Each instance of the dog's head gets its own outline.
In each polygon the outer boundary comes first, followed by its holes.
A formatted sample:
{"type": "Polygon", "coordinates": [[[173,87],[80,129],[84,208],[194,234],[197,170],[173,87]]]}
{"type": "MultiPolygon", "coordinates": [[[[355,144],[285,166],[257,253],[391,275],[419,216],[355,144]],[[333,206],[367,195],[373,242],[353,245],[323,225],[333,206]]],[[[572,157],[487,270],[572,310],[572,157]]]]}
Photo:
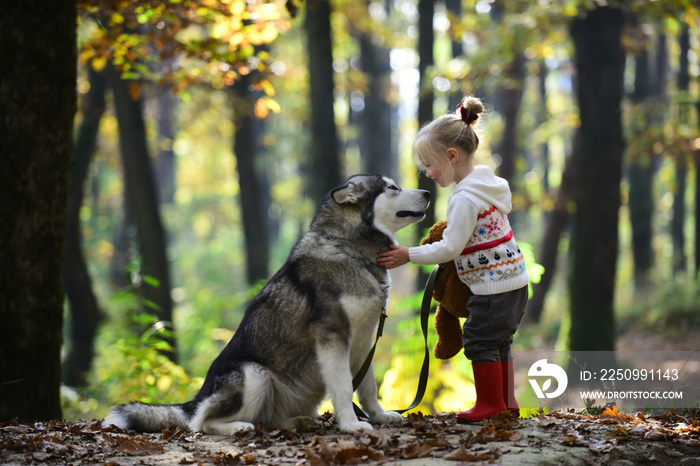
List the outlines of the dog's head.
{"type": "Polygon", "coordinates": [[[350,178],[343,184],[330,192],[328,201],[342,207],[345,212],[352,216],[359,216],[363,225],[385,234],[393,243],[395,232],[411,224],[422,220],[425,216],[424,212],[430,202],[430,193],[424,190],[410,189],[402,189],[394,181],[389,178],[378,175],[357,175],[350,178]]]}

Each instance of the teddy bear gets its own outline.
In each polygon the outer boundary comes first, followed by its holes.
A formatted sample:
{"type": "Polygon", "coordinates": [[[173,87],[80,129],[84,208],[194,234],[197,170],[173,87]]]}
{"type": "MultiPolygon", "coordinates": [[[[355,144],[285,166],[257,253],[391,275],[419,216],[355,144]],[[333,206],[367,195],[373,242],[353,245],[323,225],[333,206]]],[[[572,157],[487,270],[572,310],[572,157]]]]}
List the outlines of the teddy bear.
{"type": "MultiPolygon", "coordinates": [[[[435,357],[439,359],[448,359],[459,353],[462,348],[462,328],[459,318],[468,318],[467,302],[473,294],[467,285],[459,279],[454,260],[443,263],[437,265],[443,270],[436,280],[433,292],[433,299],[439,303],[436,310],[434,321],[436,332],[438,336],[438,341],[433,350],[435,357]]],[[[439,221],[431,227],[426,237],[421,240],[421,245],[440,241],[447,225],[445,221],[439,221]]]]}

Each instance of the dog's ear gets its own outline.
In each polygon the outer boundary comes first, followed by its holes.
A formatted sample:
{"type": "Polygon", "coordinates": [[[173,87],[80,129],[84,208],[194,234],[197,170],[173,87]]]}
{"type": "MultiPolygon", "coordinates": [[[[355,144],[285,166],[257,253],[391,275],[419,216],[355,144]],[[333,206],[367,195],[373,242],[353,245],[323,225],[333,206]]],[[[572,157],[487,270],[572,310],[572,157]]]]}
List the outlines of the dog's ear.
{"type": "Polygon", "coordinates": [[[336,203],[341,204],[355,204],[360,200],[361,188],[359,185],[354,182],[349,182],[344,185],[337,188],[331,191],[331,196],[336,203]]]}

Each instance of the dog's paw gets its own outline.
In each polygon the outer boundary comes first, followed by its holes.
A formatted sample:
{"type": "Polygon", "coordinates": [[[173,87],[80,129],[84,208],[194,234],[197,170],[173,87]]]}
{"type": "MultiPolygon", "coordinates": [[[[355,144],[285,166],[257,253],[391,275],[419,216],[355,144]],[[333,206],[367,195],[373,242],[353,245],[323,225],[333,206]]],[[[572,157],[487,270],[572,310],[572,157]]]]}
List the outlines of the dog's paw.
{"type": "Polygon", "coordinates": [[[352,432],[360,430],[374,430],[371,424],[367,422],[356,420],[355,421],[339,423],[339,429],[344,432],[352,432]]]}
{"type": "Polygon", "coordinates": [[[216,421],[212,422],[210,421],[203,426],[201,430],[203,433],[213,435],[233,436],[238,432],[249,430],[254,430],[255,428],[254,424],[241,421],[226,422],[216,421]]]}
{"type": "Polygon", "coordinates": [[[403,423],[404,419],[402,415],[398,413],[393,411],[389,411],[376,415],[371,418],[371,421],[378,424],[398,424],[403,423]]]}

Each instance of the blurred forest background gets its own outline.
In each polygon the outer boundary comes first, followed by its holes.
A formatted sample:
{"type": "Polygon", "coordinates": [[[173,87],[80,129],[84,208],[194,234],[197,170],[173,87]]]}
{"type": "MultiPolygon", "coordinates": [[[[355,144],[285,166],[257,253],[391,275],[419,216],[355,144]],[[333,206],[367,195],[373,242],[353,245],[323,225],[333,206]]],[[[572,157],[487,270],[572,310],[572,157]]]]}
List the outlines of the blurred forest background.
{"type": "MultiPolygon", "coordinates": [[[[531,299],[514,349],[614,350],[624,336],[653,334],[662,341],[698,350],[700,242],[698,191],[700,187],[700,13],[693,1],[493,0],[316,0],[277,2],[229,0],[78,0],[53,9],[33,0],[12,6],[0,21],[0,64],[6,72],[0,79],[2,154],[0,236],[6,246],[0,257],[0,361],[0,419],[101,418],[109,406],[129,401],[182,402],[196,394],[209,365],[234,332],[251,297],[281,265],[326,192],[354,173],[382,173],[405,187],[431,189],[436,199],[426,221],[398,233],[400,244],[415,245],[434,221],[443,219],[449,189],[437,193],[433,183],[417,173],[410,147],[419,125],[454,109],[465,93],[480,97],[488,109],[477,129],[483,142],[476,157],[509,181],[514,195],[513,230],[530,255],[531,299]]],[[[403,408],[412,400],[424,351],[417,316],[425,271],[410,265],[394,271],[387,330],[374,359],[384,407],[403,408]]],[[[431,360],[431,378],[421,410],[441,412],[467,408],[471,371],[462,355],[448,361],[431,360]]]]}

